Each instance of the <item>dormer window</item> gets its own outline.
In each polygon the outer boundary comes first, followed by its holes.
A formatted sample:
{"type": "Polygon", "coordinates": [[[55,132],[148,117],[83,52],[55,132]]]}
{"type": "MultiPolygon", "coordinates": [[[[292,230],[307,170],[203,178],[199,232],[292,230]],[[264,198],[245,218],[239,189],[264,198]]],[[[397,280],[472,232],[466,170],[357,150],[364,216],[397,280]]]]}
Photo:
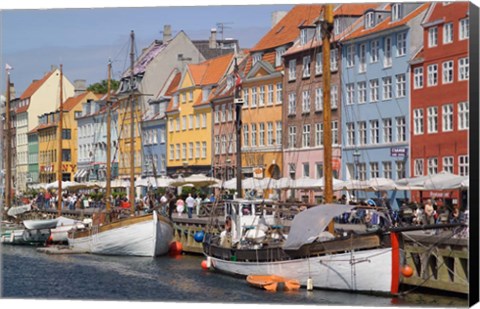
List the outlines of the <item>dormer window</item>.
{"type": "Polygon", "coordinates": [[[300,43],[301,45],[305,45],[307,42],[307,28],[303,28],[302,30],[301,28],[300,37],[300,43]]]}
{"type": "Polygon", "coordinates": [[[368,29],[374,27],[374,12],[368,12],[365,16],[365,29],[368,29]]]}
{"type": "Polygon", "coordinates": [[[403,17],[402,6],[400,3],[396,3],[392,5],[391,14],[391,19],[392,21],[396,21],[402,19],[403,17]]]}
{"type": "Polygon", "coordinates": [[[257,53],[252,55],[253,59],[253,65],[257,64],[255,63],[261,60],[262,59],[262,55],[261,53],[257,53]]]}
{"type": "Polygon", "coordinates": [[[211,89],[209,88],[203,88],[202,91],[202,102],[203,102],[207,101],[210,94],[211,89]]]}
{"type": "Polygon", "coordinates": [[[334,30],[334,35],[339,35],[341,33],[340,24],[340,20],[339,18],[335,18],[334,21],[334,25],[333,32],[334,30]]]}
{"type": "Polygon", "coordinates": [[[178,94],[175,94],[173,97],[173,106],[174,108],[178,107],[178,104],[179,98],[178,94]]]}
{"type": "Polygon", "coordinates": [[[321,24],[319,21],[316,26],[315,32],[315,36],[317,41],[321,41],[322,39],[321,24]]]}
{"type": "Polygon", "coordinates": [[[282,64],[282,55],[285,53],[286,49],[285,47],[280,47],[276,49],[275,67],[281,66],[282,64]]]}

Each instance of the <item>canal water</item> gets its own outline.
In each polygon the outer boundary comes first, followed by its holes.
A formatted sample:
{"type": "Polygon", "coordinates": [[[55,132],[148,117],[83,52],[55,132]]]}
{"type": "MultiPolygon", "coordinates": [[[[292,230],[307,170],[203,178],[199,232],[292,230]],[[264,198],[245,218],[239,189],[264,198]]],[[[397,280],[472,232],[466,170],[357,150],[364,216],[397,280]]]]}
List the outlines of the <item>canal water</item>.
{"type": "Polygon", "coordinates": [[[294,292],[269,292],[248,286],[245,280],[201,269],[202,256],[184,255],[173,257],[168,256],[154,258],[103,256],[83,254],[50,255],[38,252],[33,247],[13,246],[3,245],[0,249],[2,254],[1,291],[1,299],[46,300],[66,300],[162,302],[187,302],[220,304],[222,303],[298,305],[387,307],[391,306],[452,307],[468,307],[467,299],[434,295],[411,293],[401,298],[383,297],[321,290],[307,291],[303,288],[294,292]]]}

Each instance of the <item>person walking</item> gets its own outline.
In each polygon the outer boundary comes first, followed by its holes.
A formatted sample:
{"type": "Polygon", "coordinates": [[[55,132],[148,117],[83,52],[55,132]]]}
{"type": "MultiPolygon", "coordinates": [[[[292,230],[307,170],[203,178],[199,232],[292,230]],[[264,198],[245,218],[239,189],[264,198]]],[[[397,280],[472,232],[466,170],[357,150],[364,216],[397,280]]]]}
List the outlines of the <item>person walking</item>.
{"type": "Polygon", "coordinates": [[[200,195],[198,193],[195,200],[196,212],[197,218],[200,214],[200,210],[202,202],[202,199],[200,195]]]}
{"type": "Polygon", "coordinates": [[[188,218],[192,219],[193,211],[195,204],[195,200],[192,196],[190,192],[189,194],[185,201],[187,205],[188,218]]]}

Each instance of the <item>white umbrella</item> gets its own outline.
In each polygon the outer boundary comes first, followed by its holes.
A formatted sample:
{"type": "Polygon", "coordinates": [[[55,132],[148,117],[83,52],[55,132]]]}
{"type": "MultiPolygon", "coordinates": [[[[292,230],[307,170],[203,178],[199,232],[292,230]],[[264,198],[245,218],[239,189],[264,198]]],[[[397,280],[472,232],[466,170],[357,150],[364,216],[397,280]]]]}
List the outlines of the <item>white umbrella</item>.
{"type": "Polygon", "coordinates": [[[172,186],[182,186],[187,184],[191,184],[195,186],[196,187],[205,187],[219,182],[220,181],[216,179],[202,174],[193,174],[193,175],[183,178],[175,179],[169,184],[172,186]]]}
{"type": "Polygon", "coordinates": [[[138,187],[146,187],[155,186],[156,180],[154,177],[147,177],[145,178],[140,178],[135,181],[135,186],[138,187]]]}
{"type": "Polygon", "coordinates": [[[445,190],[458,189],[462,188],[462,184],[465,180],[465,177],[453,174],[444,171],[435,175],[431,175],[423,184],[425,190],[445,190]]]}
{"type": "Polygon", "coordinates": [[[125,180],[120,179],[116,179],[111,181],[110,186],[113,188],[124,187],[128,187],[130,184],[130,182],[125,180]]]}
{"type": "Polygon", "coordinates": [[[293,187],[294,181],[294,180],[288,177],[284,177],[277,180],[275,186],[276,189],[290,189],[293,187]]]}
{"type": "Polygon", "coordinates": [[[293,189],[319,189],[320,187],[318,180],[319,179],[314,179],[307,177],[303,177],[301,178],[295,179],[294,183],[293,184],[293,189]]]}

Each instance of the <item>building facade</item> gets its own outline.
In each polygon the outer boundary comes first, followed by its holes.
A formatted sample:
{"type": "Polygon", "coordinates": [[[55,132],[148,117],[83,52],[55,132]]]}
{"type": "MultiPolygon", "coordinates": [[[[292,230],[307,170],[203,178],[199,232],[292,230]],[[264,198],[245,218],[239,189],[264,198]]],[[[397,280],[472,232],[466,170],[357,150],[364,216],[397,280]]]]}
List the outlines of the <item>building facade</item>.
{"type": "MultiPolygon", "coordinates": [[[[469,156],[468,145],[469,123],[469,95],[468,91],[469,75],[469,2],[438,2],[431,5],[423,21],[423,47],[411,60],[410,82],[412,86],[410,115],[411,123],[411,163],[410,172],[412,176],[421,176],[435,174],[443,171],[464,176],[469,175],[469,156]]],[[[445,199],[448,204],[459,203],[459,192],[455,191],[422,191],[422,198],[438,198],[445,199]]],[[[412,198],[420,201],[420,192],[414,192],[412,198]]]]}

